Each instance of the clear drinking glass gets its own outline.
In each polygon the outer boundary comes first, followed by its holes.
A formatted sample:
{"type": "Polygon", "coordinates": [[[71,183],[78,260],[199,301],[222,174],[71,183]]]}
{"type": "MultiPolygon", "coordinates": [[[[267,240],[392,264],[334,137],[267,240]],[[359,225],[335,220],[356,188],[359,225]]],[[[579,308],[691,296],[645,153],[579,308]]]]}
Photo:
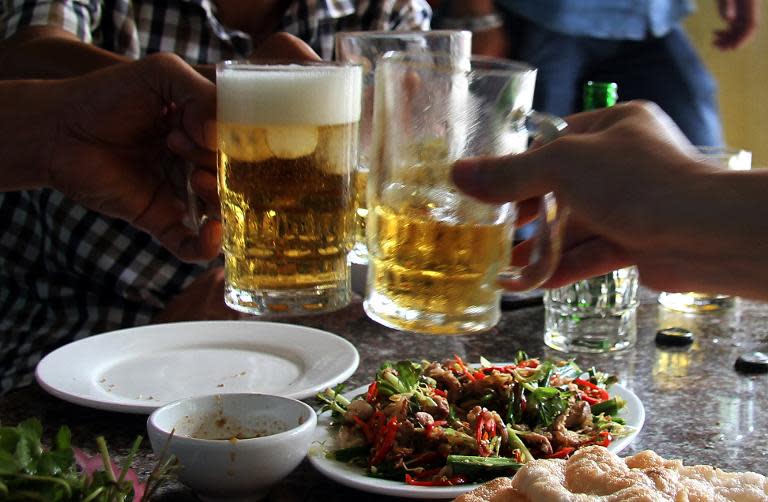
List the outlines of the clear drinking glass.
{"type": "MultiPolygon", "coordinates": [[[[659,303],[666,308],[677,311],[689,313],[698,313],[715,312],[733,306],[735,297],[715,293],[689,292],[679,293],[661,292],[658,299],[659,303]]],[[[750,170],[752,165],[752,155],[750,151],[725,147],[698,147],[701,154],[714,164],[730,170],[750,170]]]]}
{"type": "Polygon", "coordinates": [[[636,267],[626,267],[601,276],[580,281],[566,286],[545,291],[544,295],[545,317],[545,343],[554,349],[569,352],[609,352],[625,349],[635,345],[637,333],[636,316],[638,304],[638,271],[636,267]]]}
{"type": "MultiPolygon", "coordinates": [[[[368,216],[367,239],[369,255],[367,294],[363,305],[369,317],[395,329],[432,334],[457,334],[488,330],[498,322],[500,315],[499,275],[508,271],[516,206],[512,204],[487,204],[460,193],[451,180],[452,165],[458,159],[482,155],[504,155],[525,151],[531,135],[552,139],[566,126],[563,120],[531,112],[536,70],[527,65],[508,61],[478,58],[460,64],[441,54],[386,53],[379,61],[376,73],[372,153],[368,187],[368,216]]],[[[541,206],[546,220],[540,227],[538,261],[519,272],[522,280],[535,287],[550,275],[559,257],[562,210],[549,193],[541,206]]]]}
{"type": "Polygon", "coordinates": [[[434,52],[443,53],[457,64],[463,61],[467,64],[471,55],[471,35],[470,31],[445,30],[403,32],[391,31],[380,31],[340,32],[335,35],[335,54],[338,61],[355,63],[363,65],[363,99],[360,123],[360,138],[359,159],[354,173],[356,218],[355,245],[350,257],[353,262],[359,264],[367,264],[367,251],[365,229],[367,215],[366,190],[371,154],[370,150],[374,89],[374,74],[378,58],[388,51],[415,52],[434,52]]]}
{"type": "Polygon", "coordinates": [[[258,315],[292,315],[335,310],[349,303],[351,296],[348,256],[354,241],[354,209],[352,175],[357,159],[358,125],[360,117],[362,69],[359,65],[335,63],[269,64],[264,65],[229,61],[217,65],[217,86],[218,178],[222,212],[225,271],[225,302],[234,309],[258,315]]]}

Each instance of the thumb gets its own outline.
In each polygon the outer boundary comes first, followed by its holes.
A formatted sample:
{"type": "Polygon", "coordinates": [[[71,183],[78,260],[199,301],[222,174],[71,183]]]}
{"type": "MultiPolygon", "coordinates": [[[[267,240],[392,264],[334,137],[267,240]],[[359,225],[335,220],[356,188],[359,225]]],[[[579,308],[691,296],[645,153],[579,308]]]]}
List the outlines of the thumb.
{"type": "Polygon", "coordinates": [[[736,8],[734,0],[717,0],[718,11],[722,19],[729,22],[733,20],[736,16],[736,8]]]}
{"type": "Polygon", "coordinates": [[[499,203],[523,200],[540,196],[548,192],[556,191],[558,187],[558,173],[567,160],[563,152],[567,136],[541,147],[521,153],[500,157],[482,157],[460,160],[455,163],[452,173],[454,183],[463,191],[480,200],[491,203],[499,203]]]}
{"type": "Polygon", "coordinates": [[[185,135],[202,148],[215,149],[216,145],[216,131],[215,127],[216,111],[216,86],[200,74],[176,55],[168,53],[158,53],[147,57],[143,60],[146,78],[160,95],[163,102],[169,105],[173,104],[180,116],[176,125],[181,127],[185,135]]]}
{"type": "Polygon", "coordinates": [[[265,39],[253,52],[252,58],[256,60],[287,60],[310,61],[317,61],[321,60],[314,50],[302,40],[295,36],[284,32],[278,32],[265,39]]]}

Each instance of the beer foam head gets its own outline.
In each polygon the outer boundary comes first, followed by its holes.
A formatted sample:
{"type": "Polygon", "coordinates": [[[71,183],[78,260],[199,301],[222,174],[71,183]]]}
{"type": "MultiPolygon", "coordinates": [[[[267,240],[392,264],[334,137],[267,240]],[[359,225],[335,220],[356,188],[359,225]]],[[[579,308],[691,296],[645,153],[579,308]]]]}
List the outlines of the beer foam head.
{"type": "Polygon", "coordinates": [[[360,66],[308,65],[225,65],[218,67],[217,79],[218,120],[233,123],[267,125],[288,125],[299,124],[320,126],[357,122],[360,117],[362,84],[362,70],[360,66]]]}

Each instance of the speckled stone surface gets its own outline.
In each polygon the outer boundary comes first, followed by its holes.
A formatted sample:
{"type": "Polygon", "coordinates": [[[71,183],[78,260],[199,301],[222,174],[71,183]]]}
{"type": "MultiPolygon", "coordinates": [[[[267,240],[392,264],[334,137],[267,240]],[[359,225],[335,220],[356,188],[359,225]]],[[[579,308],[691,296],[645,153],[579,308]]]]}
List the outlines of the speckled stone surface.
{"type": "MultiPolygon", "coordinates": [[[[734,361],[744,352],[768,347],[768,304],[739,300],[734,308],[722,313],[695,316],[673,313],[658,307],[654,292],[644,290],[638,317],[638,345],[627,351],[610,355],[576,356],[576,361],[584,367],[593,365],[602,370],[617,374],[621,382],[637,394],[645,406],[646,422],[636,440],[621,454],[632,454],[649,448],[668,458],[682,458],[686,464],[711,464],[726,470],[750,470],[768,475],[768,375],[744,375],[734,371],[734,361]],[[657,329],[671,326],[683,327],[695,332],[695,344],[686,348],[663,348],[655,346],[654,337],[657,329]]],[[[496,361],[508,360],[520,349],[543,358],[563,359],[569,356],[545,348],[542,342],[543,306],[535,305],[505,312],[499,327],[484,334],[454,337],[434,337],[397,332],[369,321],[358,301],[340,312],[290,321],[331,331],[351,341],[357,348],[361,357],[360,366],[349,382],[352,388],[367,383],[382,360],[411,358],[444,359],[457,354],[469,361],[477,361],[481,355],[496,361]]],[[[62,424],[72,427],[74,444],[93,449],[96,435],[104,435],[116,455],[125,454],[136,434],[145,434],[146,417],[97,411],[66,403],[48,395],[36,386],[12,392],[0,399],[0,422],[10,425],[30,416],[39,416],[50,431],[62,424]]],[[[290,477],[274,487],[267,499],[272,501],[393,500],[347,488],[327,480],[305,461],[290,477]]],[[[180,484],[174,484],[163,489],[156,499],[166,501],[195,500],[194,494],[180,484]]],[[[146,440],[138,466],[140,475],[145,474],[154,460],[146,440]]]]}

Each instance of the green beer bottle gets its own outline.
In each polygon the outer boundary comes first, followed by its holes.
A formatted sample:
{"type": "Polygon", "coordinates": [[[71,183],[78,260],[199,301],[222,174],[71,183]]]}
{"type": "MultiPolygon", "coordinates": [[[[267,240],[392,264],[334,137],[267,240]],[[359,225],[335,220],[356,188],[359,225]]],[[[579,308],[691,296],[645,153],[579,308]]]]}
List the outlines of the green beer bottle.
{"type": "MultiPolygon", "coordinates": [[[[601,276],[585,279],[569,285],[545,291],[544,297],[545,315],[545,344],[558,350],[569,352],[589,352],[593,353],[610,352],[625,349],[635,344],[637,333],[636,319],[638,283],[638,272],[636,267],[626,267],[601,276]]],[[[598,82],[588,81],[583,88],[583,110],[591,110],[615,106],[618,96],[618,84],[611,82],[598,82]]]]}
{"type": "Polygon", "coordinates": [[[611,82],[601,82],[587,81],[583,88],[583,109],[584,111],[610,107],[616,104],[618,97],[618,84],[611,82]]]}

